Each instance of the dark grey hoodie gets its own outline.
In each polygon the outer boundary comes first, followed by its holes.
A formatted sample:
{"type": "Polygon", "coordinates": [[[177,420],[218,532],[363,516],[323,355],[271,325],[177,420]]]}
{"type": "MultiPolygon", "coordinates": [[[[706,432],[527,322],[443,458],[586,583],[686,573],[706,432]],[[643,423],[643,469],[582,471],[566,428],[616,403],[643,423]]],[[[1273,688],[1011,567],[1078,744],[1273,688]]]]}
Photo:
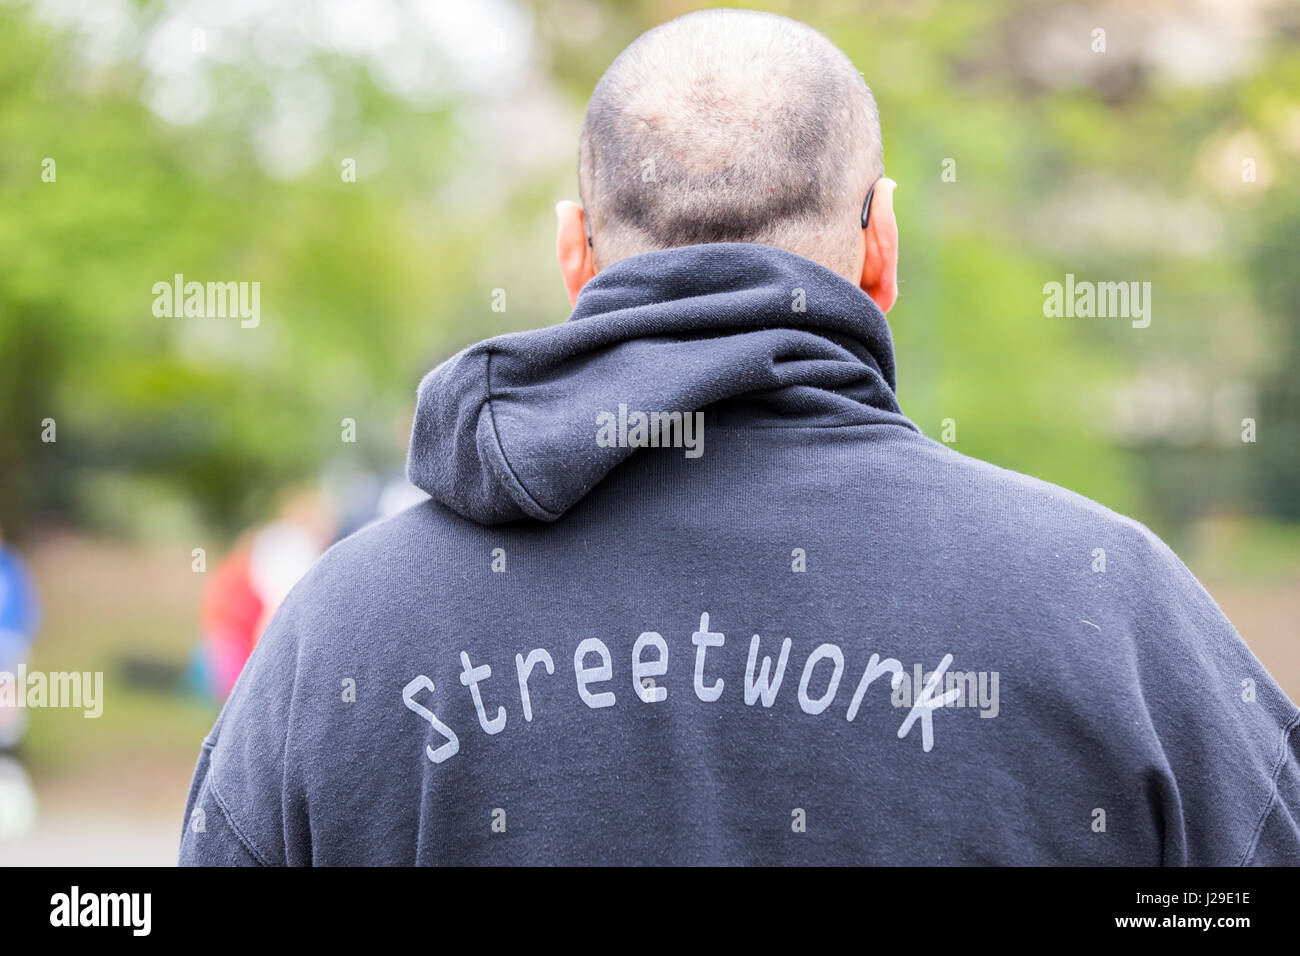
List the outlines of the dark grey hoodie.
{"type": "Polygon", "coordinates": [[[200,754],[186,815],[180,861],[199,864],[732,863],[931,864],[968,863],[1232,864],[1300,862],[1298,713],[1186,567],[1145,527],[1065,490],[968,458],[923,437],[898,408],[889,326],[867,295],[814,262],[766,246],[716,243],[621,260],[587,284],[568,323],[481,342],[435,369],[421,384],[408,475],[434,499],[339,543],[292,592],[258,646],[200,754]]]}

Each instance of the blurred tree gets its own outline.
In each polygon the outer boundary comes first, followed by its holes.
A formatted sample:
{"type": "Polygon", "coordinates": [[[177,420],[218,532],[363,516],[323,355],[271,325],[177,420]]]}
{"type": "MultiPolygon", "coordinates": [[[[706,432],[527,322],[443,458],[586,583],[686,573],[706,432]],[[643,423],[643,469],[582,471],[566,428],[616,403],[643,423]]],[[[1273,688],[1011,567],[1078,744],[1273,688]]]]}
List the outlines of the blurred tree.
{"type": "MultiPolygon", "coordinates": [[[[568,311],[552,265],[553,201],[577,193],[573,159],[582,103],[607,63],[642,30],[692,7],[684,2],[556,0],[424,8],[376,1],[357,21],[331,25],[324,10],[289,17],[272,1],[243,32],[208,36],[202,56],[191,50],[192,5],[133,5],[120,32],[51,20],[47,4],[0,6],[0,521],[10,525],[39,511],[119,525],[168,495],[215,527],[232,530],[263,514],[276,488],[338,458],[389,466],[401,457],[391,429],[424,370],[453,349],[488,334],[563,320],[568,311]],[[152,286],[179,273],[192,280],[260,282],[262,323],[154,316],[152,286]],[[358,421],[358,444],[339,441],[344,417],[358,421]],[[58,443],[40,442],[40,422],[57,420],[58,443]],[[509,312],[492,312],[493,289],[508,288],[509,312]],[[112,57],[99,50],[107,35],[122,36],[112,57]]],[[[893,314],[903,408],[934,438],[952,418],[958,450],[1065,485],[1166,529],[1218,510],[1297,516],[1297,317],[1300,301],[1294,266],[1300,202],[1279,169],[1300,151],[1300,53],[1284,10],[1251,2],[1232,12],[1191,5],[931,2],[859,6],[814,0],[769,6],[820,27],[861,66],[881,106],[888,173],[899,181],[903,293],[893,314]],[[1088,279],[1152,282],[1153,324],[1045,317],[1042,286],[1069,273],[1088,279]],[[1260,444],[1225,441],[1217,395],[1258,388],[1260,444]],[[1257,153],[1262,176],[1243,184],[1240,162],[1257,153]],[[1170,37],[1201,52],[1180,58],[1170,37]]]]}

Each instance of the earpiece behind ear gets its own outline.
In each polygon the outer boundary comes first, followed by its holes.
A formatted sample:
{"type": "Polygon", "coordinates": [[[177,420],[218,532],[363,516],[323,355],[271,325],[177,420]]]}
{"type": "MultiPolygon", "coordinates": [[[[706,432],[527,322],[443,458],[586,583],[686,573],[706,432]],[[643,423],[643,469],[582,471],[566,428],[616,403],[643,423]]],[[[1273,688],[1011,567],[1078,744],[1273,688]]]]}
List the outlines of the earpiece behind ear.
{"type": "MultiPolygon", "coordinates": [[[[861,214],[861,225],[864,230],[868,227],[872,199],[876,185],[874,182],[867,195],[861,214]]],[[[590,233],[588,230],[588,240],[590,244],[590,233]]]]}

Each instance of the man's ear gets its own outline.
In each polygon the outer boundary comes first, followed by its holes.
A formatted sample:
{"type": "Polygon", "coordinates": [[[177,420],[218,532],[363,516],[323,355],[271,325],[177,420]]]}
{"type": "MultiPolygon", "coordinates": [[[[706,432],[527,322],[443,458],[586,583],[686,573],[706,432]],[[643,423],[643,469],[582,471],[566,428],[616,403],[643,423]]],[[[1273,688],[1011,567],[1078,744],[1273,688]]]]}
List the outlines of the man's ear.
{"type": "Polygon", "coordinates": [[[883,177],[874,189],[867,229],[863,230],[865,252],[860,286],[884,312],[888,312],[897,301],[898,230],[893,205],[893,193],[898,183],[883,177]]]}
{"type": "Polygon", "coordinates": [[[557,225],[556,252],[559,266],[571,305],[575,304],[581,290],[595,274],[594,262],[591,248],[586,239],[585,212],[577,203],[565,200],[556,205],[557,225]]]}

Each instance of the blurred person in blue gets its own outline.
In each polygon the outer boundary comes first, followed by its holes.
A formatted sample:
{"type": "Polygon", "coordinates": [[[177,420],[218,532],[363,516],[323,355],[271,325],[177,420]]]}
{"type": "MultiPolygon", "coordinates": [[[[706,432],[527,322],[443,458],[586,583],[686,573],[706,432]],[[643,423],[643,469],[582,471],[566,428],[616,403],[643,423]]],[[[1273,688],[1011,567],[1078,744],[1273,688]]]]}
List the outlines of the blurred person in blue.
{"type": "MultiPolygon", "coordinates": [[[[24,562],[13,547],[6,542],[0,527],[0,680],[14,680],[12,676],[21,664],[25,664],[40,620],[39,604],[36,589],[24,562]]],[[[25,708],[0,706],[0,752],[15,749],[25,729],[25,708]]]]}

